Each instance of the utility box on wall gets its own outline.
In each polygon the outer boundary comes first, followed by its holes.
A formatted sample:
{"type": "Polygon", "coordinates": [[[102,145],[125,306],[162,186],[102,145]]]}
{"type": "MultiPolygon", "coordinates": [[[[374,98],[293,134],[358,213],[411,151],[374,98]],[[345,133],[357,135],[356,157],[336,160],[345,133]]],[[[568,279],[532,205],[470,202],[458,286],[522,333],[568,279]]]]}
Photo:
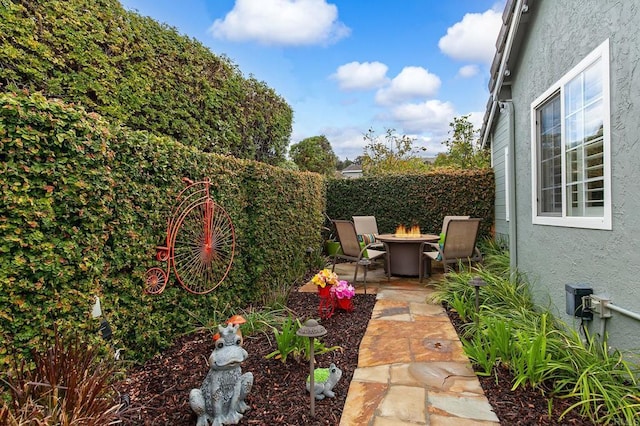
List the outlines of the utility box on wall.
{"type": "Polygon", "coordinates": [[[588,320],[592,320],[593,316],[592,312],[584,310],[582,299],[585,296],[593,294],[593,290],[590,285],[582,283],[565,284],[566,296],[566,313],[569,315],[588,320]]]}

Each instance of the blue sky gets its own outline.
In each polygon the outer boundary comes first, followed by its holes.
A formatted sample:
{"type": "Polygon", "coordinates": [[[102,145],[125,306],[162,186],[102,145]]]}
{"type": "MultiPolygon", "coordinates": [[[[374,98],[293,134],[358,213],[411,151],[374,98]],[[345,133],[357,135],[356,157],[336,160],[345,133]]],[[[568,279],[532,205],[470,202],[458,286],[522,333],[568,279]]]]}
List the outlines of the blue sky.
{"type": "Polygon", "coordinates": [[[252,75],[272,88],[290,104],[295,112],[291,144],[311,136],[326,135],[339,159],[353,159],[362,154],[366,142],[362,136],[371,128],[381,137],[388,129],[416,138],[415,147],[427,147],[426,156],[434,156],[446,149],[442,143],[447,137],[452,117],[470,114],[472,122],[479,128],[489,94],[487,87],[490,66],[495,50],[495,41],[500,28],[504,0],[165,0],[120,0],[124,7],[176,28],[180,33],[197,39],[214,53],[229,57],[245,76],[252,75]]]}

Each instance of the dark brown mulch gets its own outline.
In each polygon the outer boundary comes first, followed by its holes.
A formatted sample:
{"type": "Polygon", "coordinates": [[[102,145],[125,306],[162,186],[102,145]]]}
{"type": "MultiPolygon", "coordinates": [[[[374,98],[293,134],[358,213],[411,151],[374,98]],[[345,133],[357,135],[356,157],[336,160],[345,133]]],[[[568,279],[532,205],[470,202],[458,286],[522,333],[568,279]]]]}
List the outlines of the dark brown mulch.
{"type": "MultiPolygon", "coordinates": [[[[309,363],[303,360],[299,363],[288,357],[286,364],[274,359],[265,359],[265,356],[277,348],[272,333],[246,337],[243,346],[249,352],[249,357],[242,365],[242,372],[253,372],[254,383],[246,401],[251,407],[241,420],[240,425],[335,425],[339,424],[349,385],[357,364],[359,345],[367,326],[375,301],[375,295],[356,294],[353,300],[355,308],[353,312],[337,311],[331,318],[320,321],[329,333],[320,339],[328,347],[337,345],[343,349],[316,356],[317,367],[327,367],[333,362],[344,372],[334,391],[337,397],[315,402],[315,417],[310,419],[310,398],[304,386],[309,372],[309,363]]],[[[126,382],[118,385],[118,392],[130,394],[131,406],[123,415],[126,425],[195,425],[196,418],[190,408],[188,401],[189,390],[200,386],[207,372],[207,359],[213,349],[212,332],[201,331],[179,338],[171,348],[129,373],[126,382]]],[[[318,295],[314,293],[291,292],[286,305],[302,321],[309,318],[318,318],[318,295]]]]}
{"type": "MultiPolygon", "coordinates": [[[[266,355],[275,349],[274,335],[262,334],[246,337],[244,345],[250,356],[242,367],[243,372],[254,372],[254,385],[246,401],[251,407],[239,424],[247,425],[338,425],[351,379],[357,364],[359,344],[366,329],[375,301],[375,296],[357,294],[354,299],[355,312],[337,312],[333,317],[321,322],[329,333],[321,339],[328,346],[339,345],[344,349],[317,356],[317,367],[326,367],[333,361],[343,370],[342,378],[334,390],[337,397],[315,402],[315,418],[310,418],[310,400],[304,384],[309,371],[308,362],[299,363],[289,360],[284,364],[274,359],[264,359],[266,355]]],[[[179,338],[167,351],[129,372],[127,380],[117,385],[117,391],[131,395],[131,406],[123,415],[124,425],[195,425],[195,417],[188,404],[189,390],[200,386],[207,372],[206,360],[213,349],[212,334],[207,331],[199,331],[179,338]]],[[[527,388],[510,391],[513,376],[506,370],[499,369],[490,377],[480,377],[481,384],[489,401],[503,425],[593,425],[571,412],[561,420],[557,420],[570,401],[555,399],[549,416],[547,399],[537,391],[527,388]]],[[[318,317],[318,296],[313,293],[292,292],[286,304],[301,320],[318,317]]],[[[455,327],[460,327],[454,312],[450,317],[455,327]]]]}

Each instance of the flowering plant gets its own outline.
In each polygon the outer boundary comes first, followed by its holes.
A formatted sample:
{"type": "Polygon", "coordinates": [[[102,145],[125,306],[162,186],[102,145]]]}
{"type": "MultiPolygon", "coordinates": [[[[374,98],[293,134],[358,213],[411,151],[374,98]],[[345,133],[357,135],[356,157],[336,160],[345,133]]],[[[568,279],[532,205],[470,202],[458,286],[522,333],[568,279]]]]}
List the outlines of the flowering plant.
{"type": "Polygon", "coordinates": [[[340,280],[337,285],[331,288],[331,292],[334,294],[337,299],[351,299],[355,294],[355,288],[346,281],[344,280],[340,280]]]}
{"type": "Polygon", "coordinates": [[[339,280],[337,274],[333,272],[328,269],[324,269],[319,272],[312,278],[312,282],[316,285],[322,288],[329,286],[334,286],[338,284],[339,280]]]}

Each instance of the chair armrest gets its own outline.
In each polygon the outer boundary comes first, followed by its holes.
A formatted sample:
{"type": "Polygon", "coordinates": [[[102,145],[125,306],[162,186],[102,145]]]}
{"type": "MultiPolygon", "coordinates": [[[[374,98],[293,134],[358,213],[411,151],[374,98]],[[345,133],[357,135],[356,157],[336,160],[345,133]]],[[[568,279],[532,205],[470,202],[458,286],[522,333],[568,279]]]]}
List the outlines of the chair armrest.
{"type": "Polygon", "coordinates": [[[420,250],[421,252],[428,248],[431,249],[439,250],[440,248],[439,244],[438,243],[428,242],[423,242],[422,244],[421,242],[420,250]]]}

